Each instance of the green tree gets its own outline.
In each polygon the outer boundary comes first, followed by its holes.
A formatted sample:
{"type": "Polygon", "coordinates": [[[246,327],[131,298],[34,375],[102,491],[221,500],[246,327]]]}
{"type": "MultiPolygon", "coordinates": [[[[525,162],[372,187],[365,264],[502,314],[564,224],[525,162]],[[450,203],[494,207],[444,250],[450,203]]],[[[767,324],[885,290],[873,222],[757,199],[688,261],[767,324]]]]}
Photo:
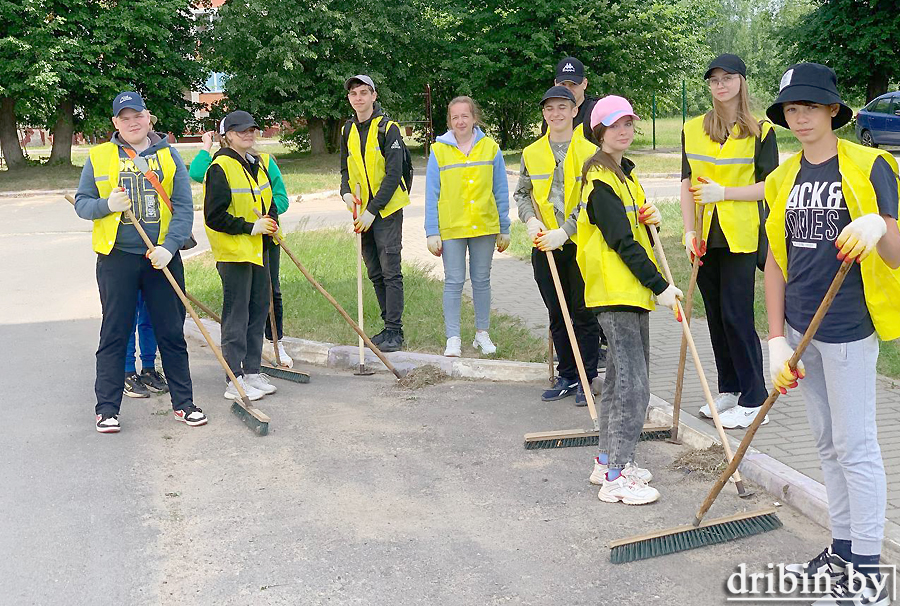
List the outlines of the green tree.
{"type": "Polygon", "coordinates": [[[796,61],[813,61],[829,65],[837,72],[841,89],[850,95],[870,100],[886,92],[890,83],[900,81],[900,61],[897,56],[900,45],[900,11],[895,0],[812,0],[814,10],[802,18],[796,26],[784,33],[794,42],[793,55],[796,61]]]}

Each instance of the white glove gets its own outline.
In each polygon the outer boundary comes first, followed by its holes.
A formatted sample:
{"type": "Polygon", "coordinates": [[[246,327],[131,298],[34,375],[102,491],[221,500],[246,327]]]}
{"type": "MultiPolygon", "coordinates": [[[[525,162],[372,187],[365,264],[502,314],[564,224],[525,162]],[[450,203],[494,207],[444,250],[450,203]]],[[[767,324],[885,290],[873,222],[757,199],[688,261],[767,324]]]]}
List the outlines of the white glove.
{"type": "Polygon", "coordinates": [[[846,226],[836,240],[836,245],[840,250],[838,257],[842,262],[846,258],[852,260],[857,259],[859,263],[866,258],[875,248],[880,240],[886,233],[886,221],[879,215],[874,213],[861,216],[854,220],[846,226]]]}
{"type": "Polygon", "coordinates": [[[214,133],[211,131],[202,133],[201,140],[203,145],[203,149],[209,153],[212,149],[213,143],[213,137],[214,133]]]}
{"type": "Polygon", "coordinates": [[[789,367],[788,362],[794,352],[783,335],[769,339],[768,344],[770,371],[770,375],[774,385],[782,394],[786,394],[788,389],[797,387],[798,379],[805,378],[805,369],[802,361],[798,361],[796,371],[791,371],[789,367]]]}
{"type": "Polygon", "coordinates": [[[342,198],[345,203],[347,207],[348,211],[353,212],[355,204],[355,199],[352,193],[348,193],[343,194],[342,198]]]}
{"type": "Polygon", "coordinates": [[[262,217],[255,221],[250,235],[256,236],[257,235],[274,233],[277,229],[277,225],[274,219],[270,217],[262,217]]]}
{"type": "Polygon", "coordinates": [[[661,305],[677,311],[677,300],[682,299],[683,297],[683,292],[675,286],[670,284],[664,291],[657,296],[657,302],[661,305]]]}
{"type": "Polygon", "coordinates": [[[157,246],[147,254],[148,258],[155,269],[161,269],[166,267],[173,257],[172,253],[162,246],[157,246]]]}
{"type": "Polygon", "coordinates": [[[661,221],[661,214],[657,206],[651,202],[646,202],[639,210],[639,222],[643,224],[652,225],[659,225],[661,221]]]}
{"type": "Polygon", "coordinates": [[[562,247],[569,240],[569,236],[563,228],[558,228],[549,231],[537,238],[537,247],[542,251],[548,251],[558,249],[562,247]]]}
{"type": "Polygon", "coordinates": [[[375,219],[375,215],[370,212],[366,209],[354,222],[354,227],[355,231],[359,233],[364,232],[369,230],[373,223],[375,219]]]}
{"type": "Polygon", "coordinates": [[[714,181],[699,176],[698,181],[700,184],[689,189],[694,195],[695,202],[701,205],[710,204],[723,201],[725,198],[725,187],[720,185],[714,181]]]}
{"type": "Polygon", "coordinates": [[[435,256],[441,256],[442,252],[442,241],[439,235],[427,236],[427,247],[429,251],[435,256]]]}
{"type": "Polygon", "coordinates": [[[110,212],[123,212],[127,209],[131,209],[132,205],[131,199],[125,191],[125,189],[120,187],[113,190],[107,200],[108,205],[110,212]]]}
{"type": "Polygon", "coordinates": [[[533,242],[537,237],[539,233],[546,231],[545,227],[540,220],[533,216],[528,219],[526,223],[526,227],[528,235],[530,241],[533,242]]]}
{"type": "Polygon", "coordinates": [[[497,235],[496,242],[496,248],[498,252],[504,252],[509,246],[511,242],[511,238],[509,234],[501,234],[503,233],[497,235]]]}
{"type": "MultiPolygon", "coordinates": [[[[693,264],[695,254],[697,254],[701,257],[706,253],[706,246],[705,242],[698,243],[696,233],[696,232],[692,230],[685,233],[684,241],[685,248],[689,261],[693,264]]],[[[699,264],[702,265],[702,260],[699,264]]]]}

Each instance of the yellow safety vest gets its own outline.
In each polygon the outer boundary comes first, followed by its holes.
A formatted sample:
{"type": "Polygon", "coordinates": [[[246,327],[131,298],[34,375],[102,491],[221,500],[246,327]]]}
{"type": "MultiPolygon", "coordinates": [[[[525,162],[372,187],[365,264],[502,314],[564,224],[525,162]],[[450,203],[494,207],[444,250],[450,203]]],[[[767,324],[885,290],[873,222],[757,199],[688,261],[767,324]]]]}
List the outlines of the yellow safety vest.
{"type": "MultiPolygon", "coordinates": [[[[866,304],[876,330],[882,341],[900,338],[900,269],[891,269],[876,252],[868,256],[860,265],[866,304]]],[[[898,165],[894,157],[886,152],[862,146],[842,139],[838,139],[838,162],[842,180],[842,190],[851,218],[855,219],[866,214],[879,213],[876,195],[870,179],[872,167],[878,157],[884,158],[897,175],[898,165]]],[[[765,225],[771,251],[787,282],[788,277],[787,248],[785,222],[786,204],[800,169],[801,152],[793,156],[769,175],[765,183],[765,197],[771,211],[765,225]]]]}
{"type": "Polygon", "coordinates": [[[438,203],[438,213],[440,236],[444,240],[482,236],[500,233],[498,208],[493,193],[493,162],[500,148],[495,141],[485,136],[476,142],[469,154],[465,155],[455,146],[438,141],[432,147],[439,167],[440,181],[440,193],[438,203]]]}
{"type": "MultiPolygon", "coordinates": [[[[556,163],[550,143],[549,132],[523,150],[522,157],[532,183],[532,193],[543,217],[539,217],[548,229],[557,229],[559,225],[556,219],[556,210],[549,198],[556,163]]],[[[564,162],[564,215],[567,219],[581,200],[581,182],[584,163],[596,152],[597,146],[586,139],[579,125],[573,134],[564,162]]]]}
{"type": "MultiPolygon", "coordinates": [[[[119,171],[131,172],[138,175],[137,181],[140,195],[156,195],[155,190],[148,184],[149,191],[144,192],[145,178],[134,166],[131,158],[119,158],[119,146],[112,142],[107,142],[90,149],[89,156],[93,170],[95,183],[101,198],[108,198],[114,188],[119,186],[119,171]]],[[[92,244],[94,252],[106,255],[110,253],[114,245],[120,224],[131,224],[123,219],[123,212],[114,212],[93,221],[92,244]]],[[[169,148],[165,147],[156,151],[156,159],[146,158],[152,170],[162,169],[161,183],[167,194],[171,197],[176,166],[169,148]]],[[[171,212],[163,200],[158,200],[160,228],[156,245],[163,244],[171,218],[171,212]]]]}
{"type": "MultiPolygon", "coordinates": [[[[734,126],[731,134],[723,145],[712,140],[703,129],[704,116],[699,116],[685,123],[683,130],[685,154],[691,169],[691,184],[696,187],[699,177],[704,177],[726,187],[739,187],[755,184],[755,154],[757,139],[753,137],[737,138],[738,126],[734,126]]],[[[759,235],[759,214],[758,205],[751,201],[726,201],[705,205],[703,213],[703,240],[708,239],[714,208],[716,210],[721,228],[731,251],[737,253],[748,253],[757,251],[759,235]]],[[[762,121],[760,140],[764,139],[772,128],[771,122],[762,121]]]]}
{"type": "MultiPolygon", "coordinates": [[[[259,210],[262,215],[266,213],[273,203],[273,195],[267,173],[260,167],[255,181],[239,161],[229,156],[220,154],[213,159],[211,165],[218,165],[223,169],[231,191],[231,202],[227,210],[229,214],[242,218],[248,222],[253,223],[259,218],[253,210],[259,210]]],[[[206,225],[206,231],[214,258],[218,262],[248,262],[263,266],[263,235],[242,234],[234,235],[216,231],[206,225]]],[[[258,161],[262,166],[268,166],[269,154],[260,154],[258,161]]],[[[279,227],[279,236],[283,235],[279,227]]],[[[204,182],[204,196],[206,184],[204,182]]]]}
{"type": "MultiPolygon", "coordinates": [[[[653,293],[638,280],[616,251],[608,246],[599,228],[590,222],[587,211],[583,210],[578,217],[579,242],[576,251],[576,258],[585,283],[585,302],[587,307],[617,306],[621,305],[653,310],[655,306],[653,293]]],[[[633,237],[645,250],[649,258],[658,266],[646,226],[638,222],[638,209],[645,203],[645,194],[634,172],[624,184],[611,170],[601,167],[593,167],[586,176],[586,181],[583,185],[582,198],[584,204],[588,204],[594,180],[599,180],[609,185],[621,199],[632,226],[633,237]]]]}
{"type": "MultiPolygon", "coordinates": [[[[366,150],[364,158],[361,150],[359,132],[355,122],[351,123],[347,144],[348,150],[348,156],[347,161],[350,191],[355,194],[357,185],[360,185],[360,196],[362,204],[360,212],[365,210],[369,200],[377,193],[385,175],[385,162],[383,152],[379,147],[378,134],[378,125],[384,116],[377,116],[371,120],[366,141],[366,150]]],[[[380,215],[385,218],[410,203],[409,193],[405,191],[402,180],[386,206],[380,211],[380,215]]],[[[389,121],[385,132],[395,126],[400,129],[396,122],[389,121]]]]}

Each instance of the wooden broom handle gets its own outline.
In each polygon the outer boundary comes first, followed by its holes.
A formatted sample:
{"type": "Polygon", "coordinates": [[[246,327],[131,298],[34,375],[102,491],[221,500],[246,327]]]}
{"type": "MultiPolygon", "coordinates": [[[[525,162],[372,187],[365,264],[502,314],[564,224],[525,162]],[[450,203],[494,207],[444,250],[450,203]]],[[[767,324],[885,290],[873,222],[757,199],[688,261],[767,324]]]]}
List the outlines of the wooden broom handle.
{"type": "MultiPolygon", "coordinates": [[[[357,322],[362,332],[365,332],[364,325],[363,291],[362,272],[362,232],[356,232],[357,256],[357,299],[358,315],[357,322]]],[[[354,220],[357,218],[357,205],[361,206],[361,188],[358,183],[355,190],[353,216],[354,220]]],[[[359,354],[359,367],[362,368],[365,364],[364,340],[360,337],[358,342],[359,354]]]]}
{"type": "MultiPolygon", "coordinates": [[[[281,246],[284,253],[288,255],[301,272],[317,291],[325,297],[339,313],[342,317],[363,340],[389,370],[394,374],[397,379],[401,379],[402,375],[397,370],[377,347],[371,341],[338,302],[323,288],[285,244],[283,239],[276,231],[272,236],[281,246]]],[[[263,217],[257,208],[253,211],[261,218],[263,217]]]]}
{"type": "MultiPolygon", "coordinates": [[[[722,473],[710,491],[697,513],[694,520],[694,527],[698,526],[710,508],[725,484],[729,475],[736,469],[745,455],[756,432],[761,425],[766,415],[781,394],[777,388],[773,388],[756,417],[749,427],[736,452],[734,458],[722,473]]],[[[823,319],[830,307],[845,278],[853,264],[853,260],[845,259],[837,273],[812,319],[800,342],[787,362],[791,370],[795,370],[805,350],[815,335],[823,319]]]]}
{"type": "Polygon", "coordinates": [[[275,315],[274,300],[274,282],[272,279],[269,266],[265,264],[264,268],[267,274],[269,287],[269,301],[268,320],[270,325],[276,366],[281,367],[281,359],[279,351],[279,341],[277,331],[277,324],[275,315]]]}

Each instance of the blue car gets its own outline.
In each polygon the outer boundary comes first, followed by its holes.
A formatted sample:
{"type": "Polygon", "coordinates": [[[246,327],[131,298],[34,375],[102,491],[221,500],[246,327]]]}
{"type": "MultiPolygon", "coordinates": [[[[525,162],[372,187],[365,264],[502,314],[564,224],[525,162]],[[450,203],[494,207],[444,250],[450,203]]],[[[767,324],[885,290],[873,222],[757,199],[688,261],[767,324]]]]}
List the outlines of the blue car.
{"type": "Polygon", "coordinates": [[[885,94],[871,101],[862,109],[858,113],[856,117],[856,134],[859,141],[864,145],[872,147],[885,146],[900,146],[900,91],[885,94]]]}

